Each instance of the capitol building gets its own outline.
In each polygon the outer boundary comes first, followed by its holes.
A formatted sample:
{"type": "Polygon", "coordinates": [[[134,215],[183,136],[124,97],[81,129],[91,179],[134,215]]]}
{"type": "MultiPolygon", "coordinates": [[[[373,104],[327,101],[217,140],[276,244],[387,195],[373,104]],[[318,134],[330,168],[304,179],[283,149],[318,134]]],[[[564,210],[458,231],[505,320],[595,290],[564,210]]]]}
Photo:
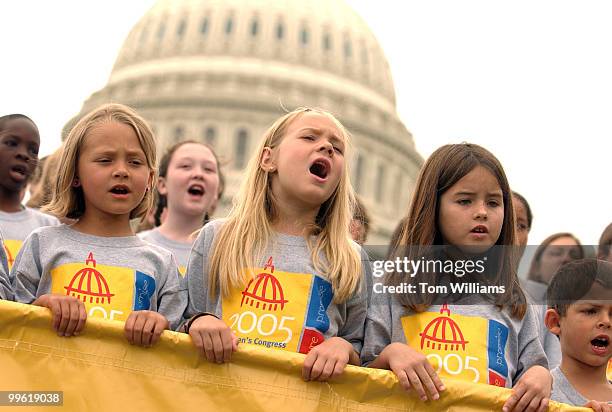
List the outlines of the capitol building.
{"type": "Polygon", "coordinates": [[[224,198],[215,216],[224,216],[242,178],[245,165],[263,133],[273,121],[286,111],[302,106],[320,107],[333,113],[352,133],[354,150],[349,161],[352,183],[366,206],[372,221],[368,244],[386,244],[399,219],[406,213],[417,175],[423,160],[416,150],[412,136],[397,115],[395,91],[390,69],[382,49],[363,19],[342,0],[159,0],[135,25],[125,40],[106,86],[89,97],[75,119],[105,102],[120,102],[136,108],[152,125],[160,150],[182,139],[198,139],[210,144],[219,155],[227,182],[224,198]]]}

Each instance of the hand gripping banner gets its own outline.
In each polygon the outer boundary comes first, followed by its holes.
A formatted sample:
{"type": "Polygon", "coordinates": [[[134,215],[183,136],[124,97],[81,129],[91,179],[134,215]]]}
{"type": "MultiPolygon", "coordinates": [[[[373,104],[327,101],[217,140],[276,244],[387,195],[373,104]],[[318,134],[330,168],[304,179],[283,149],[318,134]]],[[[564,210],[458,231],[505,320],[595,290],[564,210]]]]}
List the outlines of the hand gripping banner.
{"type": "MultiPolygon", "coordinates": [[[[484,411],[500,410],[510,393],[509,389],[445,379],[446,390],[437,402],[422,402],[415,395],[404,392],[390,371],[349,366],[341,378],[331,383],[305,382],[301,379],[302,354],[241,344],[231,363],[219,365],[208,363],[196,353],[188,335],[166,331],[154,348],[142,348],[130,345],[123,335],[123,322],[89,318],[84,331],[79,337],[58,337],[52,330],[49,309],[0,300],[0,391],[63,391],[63,410],[154,410],[275,411],[299,412],[304,411],[484,411]]],[[[552,401],[549,411],[587,411],[591,409],[573,408],[552,401]]],[[[57,410],[39,406],[39,410],[57,410]]]]}

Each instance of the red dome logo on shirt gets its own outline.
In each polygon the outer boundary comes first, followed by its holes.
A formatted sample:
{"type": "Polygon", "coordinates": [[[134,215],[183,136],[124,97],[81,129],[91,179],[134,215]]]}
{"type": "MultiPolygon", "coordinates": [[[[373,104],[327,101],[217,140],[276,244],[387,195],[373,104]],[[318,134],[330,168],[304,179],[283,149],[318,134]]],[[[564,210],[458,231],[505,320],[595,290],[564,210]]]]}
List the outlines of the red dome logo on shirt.
{"type": "Polygon", "coordinates": [[[14,259],[8,247],[4,244],[3,245],[4,249],[6,254],[9,267],[9,268],[12,267],[13,263],[14,263],[14,259]]]}
{"type": "Polygon", "coordinates": [[[264,310],[276,311],[280,305],[280,310],[284,310],[284,305],[289,301],[284,298],[284,293],[281,285],[277,278],[273,276],[274,268],[272,261],[272,257],[270,257],[267,262],[264,268],[264,272],[258,274],[255,278],[251,279],[246,287],[242,292],[241,308],[245,304],[255,308],[261,308],[264,310]]]}
{"type": "Polygon", "coordinates": [[[92,252],[90,252],[85,262],[87,266],[76,272],[66,289],[66,295],[75,297],[85,303],[89,297],[89,303],[103,303],[107,298],[107,303],[111,303],[111,297],[115,295],[110,293],[108,283],[102,274],[95,269],[96,265],[92,252]]]}
{"type": "Polygon", "coordinates": [[[447,304],[443,304],[440,313],[442,316],[437,317],[427,324],[422,333],[418,334],[421,336],[421,349],[428,348],[435,350],[458,350],[460,346],[464,351],[468,341],[465,340],[462,332],[459,326],[454,320],[450,318],[451,313],[447,304]]]}

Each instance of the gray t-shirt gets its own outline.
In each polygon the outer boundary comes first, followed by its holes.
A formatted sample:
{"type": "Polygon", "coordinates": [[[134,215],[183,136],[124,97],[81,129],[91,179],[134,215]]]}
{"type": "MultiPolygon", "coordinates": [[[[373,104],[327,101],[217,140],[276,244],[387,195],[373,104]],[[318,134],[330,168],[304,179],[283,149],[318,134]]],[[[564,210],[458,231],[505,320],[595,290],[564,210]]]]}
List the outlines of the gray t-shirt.
{"type": "Polygon", "coordinates": [[[536,314],[536,318],[538,322],[538,334],[548,360],[549,367],[551,370],[559,366],[560,366],[562,357],[560,342],[558,337],[549,331],[545,324],[544,318],[547,308],[545,305],[535,305],[533,307],[536,314]]]}
{"type": "Polygon", "coordinates": [[[558,367],[551,370],[551,374],[553,378],[553,385],[551,399],[554,401],[560,402],[575,406],[583,406],[589,401],[584,397],[573,387],[559,367],[558,367]]]}
{"type": "MultiPolygon", "coordinates": [[[[574,406],[584,406],[589,401],[576,390],[561,370],[559,366],[550,370],[553,378],[553,385],[551,399],[554,401],[565,403],[574,406]]],[[[612,403],[612,399],[608,403],[612,403]]]]}
{"type": "Polygon", "coordinates": [[[535,365],[547,366],[547,361],[538,336],[537,323],[533,310],[530,305],[523,320],[514,319],[507,310],[500,311],[496,306],[488,304],[483,298],[477,295],[466,296],[454,304],[431,305],[425,312],[415,313],[400,303],[395,294],[373,294],[367,317],[362,362],[368,364],[378,357],[384,348],[392,342],[408,343],[413,348],[424,353],[441,376],[511,388],[527,369],[535,365]]]}
{"type": "Polygon", "coordinates": [[[50,293],[74,296],[85,304],[89,316],[94,316],[125,321],[131,311],[150,310],[158,312],[166,317],[172,329],[177,327],[187,302],[186,291],[179,286],[179,277],[177,265],[171,253],[163,249],[145,242],[136,236],[120,237],[103,237],[84,234],[64,225],[36,229],[25,241],[11,272],[16,302],[30,303],[42,295],[50,293]]]}
{"type": "Polygon", "coordinates": [[[161,247],[172,252],[178,264],[179,271],[183,280],[185,274],[193,242],[181,242],[170,239],[163,235],[158,228],[152,229],[138,233],[137,236],[148,242],[161,247]]]}
{"type": "Polygon", "coordinates": [[[559,366],[561,362],[561,348],[558,338],[548,330],[545,324],[544,319],[547,308],[546,301],[547,284],[527,279],[520,279],[520,284],[530,304],[533,305],[538,323],[538,332],[540,339],[548,360],[550,370],[559,366]]]}
{"type": "MultiPolygon", "coordinates": [[[[0,247],[0,299],[9,300],[14,300],[12,289],[10,284],[8,263],[4,247],[0,247]]],[[[4,244],[3,243],[3,238],[0,232],[0,245],[4,244]]]]}
{"type": "MultiPolygon", "coordinates": [[[[213,299],[208,295],[208,262],[215,235],[224,222],[216,220],[205,225],[194,243],[186,274],[189,294],[189,302],[185,316],[185,320],[200,312],[211,312],[221,318],[234,330],[240,342],[304,353],[328,338],[339,336],[352,344],[356,352],[361,352],[367,304],[365,281],[361,282],[359,289],[353,296],[343,303],[334,303],[331,283],[313,265],[307,242],[303,237],[278,234],[258,261],[261,267],[253,269],[253,279],[241,290],[235,289],[226,297],[220,299],[218,290],[213,299]]],[[[370,271],[367,255],[362,251],[362,276],[368,276],[370,271]]]]}
{"type": "Polygon", "coordinates": [[[60,224],[59,220],[52,216],[30,208],[26,207],[19,212],[9,213],[0,211],[0,226],[4,239],[4,245],[6,250],[9,269],[12,268],[15,259],[24,241],[30,234],[34,230],[40,227],[49,226],[55,226],[60,224]]]}

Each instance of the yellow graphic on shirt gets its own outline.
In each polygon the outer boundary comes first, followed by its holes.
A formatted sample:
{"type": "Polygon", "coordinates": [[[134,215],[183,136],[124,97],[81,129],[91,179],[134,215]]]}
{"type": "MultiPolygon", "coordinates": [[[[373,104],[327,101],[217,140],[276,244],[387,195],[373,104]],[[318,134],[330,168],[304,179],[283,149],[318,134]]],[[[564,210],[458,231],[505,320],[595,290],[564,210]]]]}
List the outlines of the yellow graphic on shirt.
{"type": "Polygon", "coordinates": [[[236,334],[240,342],[304,353],[324,341],[324,333],[329,329],[329,319],[327,315],[327,309],[333,297],[331,286],[329,282],[311,274],[275,271],[271,256],[264,268],[252,270],[255,275],[243,290],[235,289],[230,292],[230,296],[223,299],[223,318],[236,334]]]}
{"type": "Polygon", "coordinates": [[[7,258],[9,269],[10,271],[13,266],[18,253],[21,248],[24,241],[18,240],[4,239],[4,248],[7,258]]]}
{"type": "Polygon", "coordinates": [[[485,383],[504,387],[509,382],[507,361],[505,357],[508,334],[508,328],[499,322],[478,317],[451,314],[450,308],[444,303],[439,313],[427,312],[402,317],[401,321],[407,344],[425,354],[427,358],[439,375],[472,382],[485,383]]]}
{"type": "Polygon", "coordinates": [[[102,265],[97,264],[91,251],[84,263],[69,263],[61,265],[51,270],[51,293],[60,294],[74,297],[83,302],[89,316],[125,321],[132,310],[148,310],[150,306],[150,300],[155,291],[155,279],[149,275],[130,268],[102,265]]]}
{"type": "Polygon", "coordinates": [[[178,269],[181,276],[182,277],[184,277],[186,272],[186,266],[179,266],[178,269]]]}

